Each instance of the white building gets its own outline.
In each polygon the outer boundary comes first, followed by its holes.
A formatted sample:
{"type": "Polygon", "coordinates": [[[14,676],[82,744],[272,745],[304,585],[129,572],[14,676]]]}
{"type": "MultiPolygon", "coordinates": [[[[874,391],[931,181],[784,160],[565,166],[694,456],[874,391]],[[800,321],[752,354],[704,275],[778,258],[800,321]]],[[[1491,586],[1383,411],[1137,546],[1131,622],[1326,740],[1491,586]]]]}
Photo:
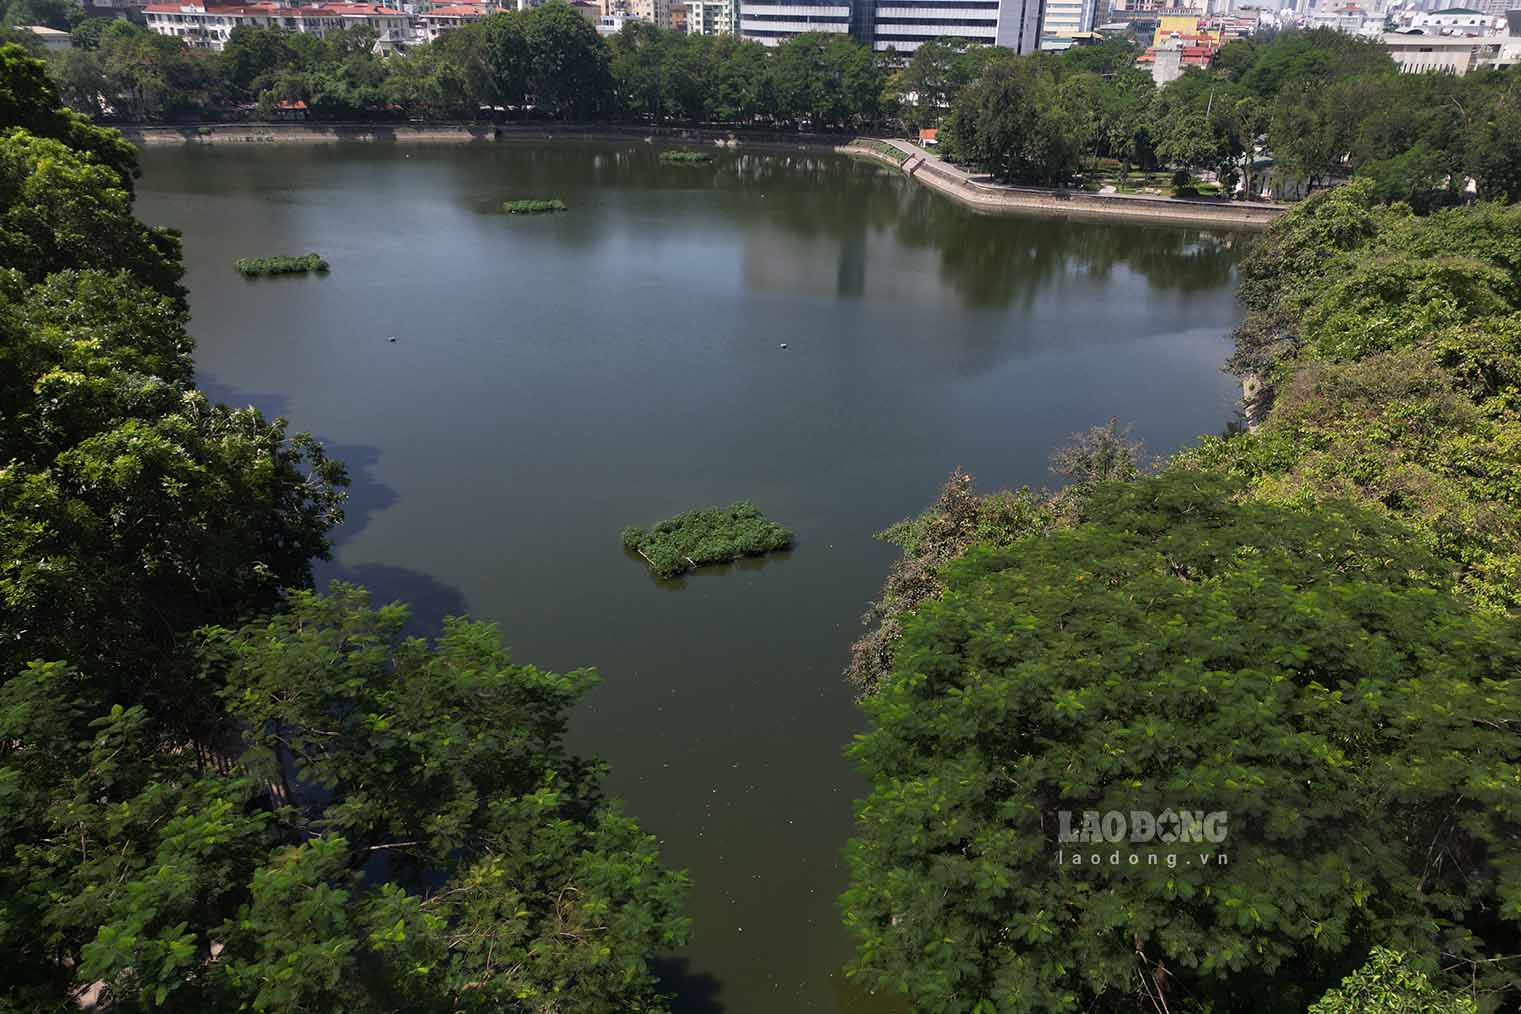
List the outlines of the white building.
{"type": "Polygon", "coordinates": [[[1041,35],[1047,37],[1070,38],[1093,30],[1098,0],[1045,0],[1041,18],[1041,35]]]}
{"type": "Polygon", "coordinates": [[[685,5],[687,10],[686,30],[688,34],[708,35],[739,34],[739,23],[738,18],[739,0],[687,0],[685,5]]]}
{"type": "MultiPolygon", "coordinates": [[[[1037,50],[1042,30],[1042,0],[890,0],[859,0],[869,20],[860,29],[876,51],[894,50],[898,54],[911,54],[923,41],[959,39],[974,43],[1002,46],[1021,54],[1037,50]]],[[[1088,6],[1088,18],[1091,25],[1095,0],[1072,0],[1077,6],[1088,6]]],[[[747,13],[751,0],[745,0],[747,13]]]]}
{"type": "Polygon", "coordinates": [[[150,3],[143,8],[147,27],[158,34],[180,38],[190,47],[221,51],[233,29],[240,26],[276,28],[321,37],[361,23],[377,31],[377,49],[388,51],[411,42],[410,18],[400,10],[364,3],[335,3],[307,6],[284,6],[270,1],[238,5],[219,5],[201,2],[187,3],[150,3]]]}
{"type": "Polygon", "coordinates": [[[432,6],[417,16],[417,24],[416,37],[418,41],[433,42],[441,35],[450,30],[464,25],[480,21],[489,15],[490,11],[485,5],[466,4],[432,6]]]}
{"type": "Polygon", "coordinates": [[[20,26],[18,30],[30,33],[42,42],[43,46],[49,51],[67,50],[72,48],[72,39],[69,32],[42,26],[20,26]]]}
{"type": "Polygon", "coordinates": [[[1381,44],[1403,73],[1439,72],[1460,75],[1494,66],[1501,57],[1501,39],[1493,38],[1387,33],[1381,37],[1381,44]]]}
{"type": "Polygon", "coordinates": [[[1417,14],[1411,23],[1411,27],[1428,35],[1455,35],[1486,36],[1496,33],[1496,16],[1468,8],[1448,8],[1442,10],[1417,14]]]}
{"type": "Polygon", "coordinates": [[[844,34],[851,30],[852,7],[849,0],[838,2],[799,2],[795,0],[742,0],[739,13],[740,33],[743,38],[774,46],[791,37],[809,32],[844,34]]]}
{"type": "Polygon", "coordinates": [[[1310,12],[1307,21],[1308,28],[1327,28],[1353,35],[1368,36],[1375,36],[1382,33],[1384,22],[1383,16],[1371,14],[1361,7],[1352,4],[1331,8],[1324,8],[1310,12]]]}

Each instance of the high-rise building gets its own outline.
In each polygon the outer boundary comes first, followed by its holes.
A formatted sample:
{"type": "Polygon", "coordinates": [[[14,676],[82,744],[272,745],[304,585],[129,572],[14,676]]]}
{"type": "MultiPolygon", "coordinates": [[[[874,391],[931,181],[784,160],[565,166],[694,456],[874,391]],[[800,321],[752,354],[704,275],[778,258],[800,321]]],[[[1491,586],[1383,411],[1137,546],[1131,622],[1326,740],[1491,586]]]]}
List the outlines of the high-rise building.
{"type": "MultiPolygon", "coordinates": [[[[805,32],[848,33],[878,51],[893,50],[900,54],[912,53],[924,41],[958,39],[975,43],[1003,46],[1024,54],[1036,50],[1040,35],[1042,0],[836,0],[832,3],[804,2],[797,0],[741,0],[739,18],[742,36],[771,45],[805,32]]],[[[1091,7],[1097,0],[1073,0],[1091,7]]]]}
{"type": "Polygon", "coordinates": [[[842,34],[852,31],[852,4],[868,3],[872,0],[836,0],[832,2],[801,2],[797,0],[741,0],[739,12],[740,34],[746,39],[773,46],[796,35],[813,32],[842,34]]]}
{"type": "MultiPolygon", "coordinates": [[[[891,49],[901,54],[912,53],[923,41],[961,39],[969,42],[1006,47],[1021,54],[1036,50],[1042,28],[1042,0],[864,0],[871,5],[869,34],[873,49],[879,51],[891,49]]],[[[1095,0],[1076,0],[1092,4],[1095,0]]]]}
{"type": "Polygon", "coordinates": [[[1070,38],[1078,34],[1093,31],[1097,0],[1045,0],[1042,13],[1041,35],[1050,37],[1070,38]]]}

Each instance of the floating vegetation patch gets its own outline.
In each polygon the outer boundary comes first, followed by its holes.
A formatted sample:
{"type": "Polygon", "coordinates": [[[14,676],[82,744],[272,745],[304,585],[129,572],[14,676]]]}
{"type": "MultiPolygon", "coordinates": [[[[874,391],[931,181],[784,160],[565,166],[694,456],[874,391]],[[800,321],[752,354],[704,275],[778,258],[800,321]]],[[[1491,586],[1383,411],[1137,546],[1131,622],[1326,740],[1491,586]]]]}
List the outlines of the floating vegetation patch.
{"type": "Polygon", "coordinates": [[[689,150],[669,150],[660,152],[659,161],[665,163],[689,165],[708,164],[714,162],[714,157],[711,153],[689,150]]]}
{"type": "Polygon", "coordinates": [[[625,547],[641,555],[658,578],[671,578],[701,565],[729,562],[744,556],[757,556],[789,547],[793,540],[793,532],[768,520],[752,501],[742,500],[724,507],[710,507],[691,510],[661,522],[646,530],[631,526],[623,530],[622,539],[625,547]]]}
{"type": "Polygon", "coordinates": [[[330,269],[328,262],[316,253],[309,253],[302,256],[283,256],[256,258],[240,258],[235,263],[236,269],[246,277],[252,277],[287,274],[304,274],[310,272],[327,273],[330,269]]]}
{"type": "Polygon", "coordinates": [[[540,214],[562,212],[569,210],[567,206],[561,199],[530,199],[504,202],[501,207],[502,212],[509,214],[540,214]]]}

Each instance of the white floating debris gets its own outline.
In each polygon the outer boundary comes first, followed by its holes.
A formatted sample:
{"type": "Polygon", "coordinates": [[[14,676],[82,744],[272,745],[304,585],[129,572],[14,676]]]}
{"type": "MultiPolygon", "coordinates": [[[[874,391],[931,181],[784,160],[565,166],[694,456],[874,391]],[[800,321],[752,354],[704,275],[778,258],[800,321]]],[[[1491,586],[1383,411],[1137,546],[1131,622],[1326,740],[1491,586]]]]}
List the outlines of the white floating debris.
{"type": "Polygon", "coordinates": [[[785,343],[780,343],[780,348],[782,349],[786,349],[788,348],[788,344],[784,342],[785,343]]]}

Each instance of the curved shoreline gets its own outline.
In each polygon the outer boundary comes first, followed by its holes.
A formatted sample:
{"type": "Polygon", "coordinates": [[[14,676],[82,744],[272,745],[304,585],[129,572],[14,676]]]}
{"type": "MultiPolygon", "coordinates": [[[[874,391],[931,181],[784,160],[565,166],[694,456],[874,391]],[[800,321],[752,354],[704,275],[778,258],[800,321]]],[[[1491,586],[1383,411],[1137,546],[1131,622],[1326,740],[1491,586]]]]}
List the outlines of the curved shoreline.
{"type": "Polygon", "coordinates": [[[866,158],[901,171],[915,181],[984,214],[1034,214],[1092,220],[1123,220],[1187,226],[1259,231],[1288,209],[1284,205],[1219,202],[1144,195],[1108,194],[995,184],[949,165],[908,143],[889,139],[872,140],[898,148],[906,156],[901,162],[872,147],[819,134],[741,132],[710,129],[608,125],[544,125],[319,123],[244,123],[119,127],[128,140],[141,147],[193,144],[316,144],[345,142],[455,144],[525,141],[665,141],[709,144],[763,150],[824,151],[866,158]]]}

